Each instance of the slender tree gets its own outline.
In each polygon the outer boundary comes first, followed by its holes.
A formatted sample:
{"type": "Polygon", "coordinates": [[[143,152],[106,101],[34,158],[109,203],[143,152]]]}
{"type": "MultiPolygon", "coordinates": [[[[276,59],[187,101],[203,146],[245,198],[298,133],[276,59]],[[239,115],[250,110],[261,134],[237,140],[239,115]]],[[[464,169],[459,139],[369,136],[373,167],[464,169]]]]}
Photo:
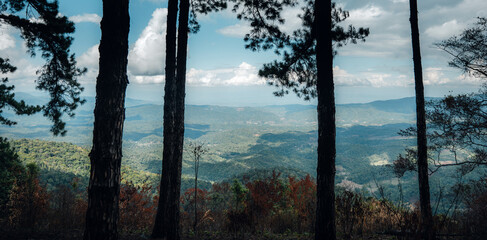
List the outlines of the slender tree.
{"type": "Polygon", "coordinates": [[[332,25],[332,6],[331,1],[315,1],[315,21],[313,25],[322,27],[322,31],[316,31],[316,46],[317,86],[316,86],[318,102],[317,108],[318,114],[318,155],[317,178],[317,210],[315,228],[315,240],[325,239],[336,240],[335,211],[335,196],[334,192],[335,182],[336,135],[335,112],[335,103],[333,73],[332,25]]]}
{"type": "Polygon", "coordinates": [[[198,195],[198,181],[199,165],[201,157],[208,152],[208,149],[204,147],[203,143],[191,142],[187,145],[187,152],[193,160],[194,173],[195,177],[194,182],[194,197],[193,195],[194,203],[194,221],[193,230],[195,233],[195,237],[197,237],[198,233],[197,229],[198,221],[198,213],[197,209],[198,195]]]}
{"type": "Polygon", "coordinates": [[[163,117],[164,124],[163,129],[163,163],[161,176],[160,193],[159,201],[154,226],[152,233],[152,238],[164,238],[177,240],[180,239],[179,216],[179,203],[181,183],[182,153],[183,155],[184,130],[185,87],[186,77],[187,44],[189,32],[195,33],[199,30],[199,26],[196,20],[196,13],[201,13],[206,14],[212,11],[217,11],[226,8],[225,0],[194,0],[196,1],[182,0],[179,1],[179,18],[177,22],[178,10],[178,0],[168,0],[168,9],[166,37],[166,53],[164,110],[163,117]],[[191,12],[189,6],[192,5],[191,12]]]}
{"type": "Polygon", "coordinates": [[[182,158],[182,144],[178,138],[183,139],[184,129],[176,129],[176,93],[177,89],[176,78],[176,36],[178,8],[178,0],[168,0],[168,10],[166,34],[165,85],[163,124],[163,161],[159,202],[153,230],[152,234],[152,238],[180,239],[179,224],[179,205],[181,164],[182,158]]]}
{"type": "Polygon", "coordinates": [[[86,216],[86,226],[84,234],[84,240],[98,239],[118,239],[117,227],[119,215],[120,170],[122,154],[122,136],[125,113],[124,102],[126,89],[128,82],[126,73],[127,69],[128,42],[129,24],[129,0],[103,0],[103,18],[101,22],[101,29],[102,35],[99,48],[100,55],[99,64],[99,74],[97,78],[96,93],[96,102],[94,113],[93,145],[90,154],[91,167],[88,194],[88,208],[86,216]]]}
{"type": "Polygon", "coordinates": [[[417,0],[410,0],[410,20],[412,36],[412,43],[414,67],[416,103],[417,123],[417,141],[418,153],[417,157],[419,189],[420,197],[420,202],[422,225],[422,239],[434,239],[433,219],[430,201],[428,166],[426,130],[425,104],[421,57],[418,21],[418,15],[417,0]]]}

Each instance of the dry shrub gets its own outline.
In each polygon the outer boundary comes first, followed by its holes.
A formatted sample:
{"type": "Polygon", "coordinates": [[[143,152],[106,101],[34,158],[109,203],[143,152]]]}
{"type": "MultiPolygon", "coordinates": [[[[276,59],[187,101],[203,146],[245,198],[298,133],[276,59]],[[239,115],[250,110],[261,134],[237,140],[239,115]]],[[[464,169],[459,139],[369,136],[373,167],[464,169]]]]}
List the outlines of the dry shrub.
{"type": "Polygon", "coordinates": [[[156,199],[152,195],[152,187],[146,185],[140,186],[136,186],[131,182],[127,182],[121,185],[120,192],[120,214],[119,229],[124,234],[129,234],[148,233],[153,225],[154,218],[156,213],[156,199]]]}
{"type": "Polygon", "coordinates": [[[45,221],[41,221],[46,218],[49,206],[48,206],[49,196],[45,187],[40,185],[38,177],[38,168],[34,165],[27,165],[27,170],[25,178],[16,180],[11,191],[9,200],[7,204],[7,208],[9,213],[9,224],[11,229],[20,229],[29,232],[46,227],[45,221]]]}
{"type": "Polygon", "coordinates": [[[466,202],[467,210],[465,213],[463,221],[464,221],[465,229],[466,234],[471,235],[473,239],[487,239],[487,178],[485,178],[472,184],[471,190],[466,198],[466,202]]]}
{"type": "Polygon", "coordinates": [[[310,232],[314,231],[314,224],[316,213],[316,184],[315,180],[311,178],[309,174],[303,178],[298,181],[295,177],[288,177],[289,183],[289,199],[291,199],[292,208],[295,212],[297,216],[296,223],[298,232],[310,232]]]}
{"type": "Polygon", "coordinates": [[[85,216],[88,204],[85,195],[85,191],[78,189],[78,180],[76,177],[70,185],[59,185],[55,190],[50,193],[50,212],[48,221],[51,229],[58,231],[76,230],[80,231],[84,228],[85,216]]]}

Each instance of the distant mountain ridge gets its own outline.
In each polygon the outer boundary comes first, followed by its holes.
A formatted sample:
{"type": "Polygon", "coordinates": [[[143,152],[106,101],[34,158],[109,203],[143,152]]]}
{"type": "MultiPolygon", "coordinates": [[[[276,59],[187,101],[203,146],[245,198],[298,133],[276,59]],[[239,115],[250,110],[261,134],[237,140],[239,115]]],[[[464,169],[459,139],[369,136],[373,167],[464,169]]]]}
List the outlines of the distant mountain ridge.
{"type": "MultiPolygon", "coordinates": [[[[232,107],[208,105],[187,105],[185,114],[186,130],[186,138],[197,139],[211,132],[225,130],[248,127],[270,129],[282,129],[304,131],[311,131],[317,128],[316,105],[307,105],[294,104],[290,105],[273,105],[258,107],[232,107]],[[202,130],[200,126],[206,126],[202,130]]],[[[93,112],[95,101],[95,97],[84,97],[88,101],[77,110],[75,118],[66,118],[68,133],[67,137],[61,138],[52,137],[49,131],[51,123],[40,114],[32,116],[17,116],[11,111],[6,111],[2,114],[11,119],[16,120],[19,124],[12,127],[0,126],[0,135],[12,138],[38,138],[46,140],[65,141],[88,146],[91,142],[91,136],[93,120],[93,112]]],[[[377,126],[401,123],[413,123],[415,119],[415,98],[398,99],[355,104],[337,104],[337,127],[350,127],[359,125],[368,126],[377,126]]],[[[163,105],[155,102],[126,98],[126,116],[124,134],[124,140],[138,141],[150,135],[162,137],[163,105]]],[[[24,100],[28,103],[40,103],[48,101],[46,97],[35,96],[27,93],[17,93],[16,98],[24,100]]]]}

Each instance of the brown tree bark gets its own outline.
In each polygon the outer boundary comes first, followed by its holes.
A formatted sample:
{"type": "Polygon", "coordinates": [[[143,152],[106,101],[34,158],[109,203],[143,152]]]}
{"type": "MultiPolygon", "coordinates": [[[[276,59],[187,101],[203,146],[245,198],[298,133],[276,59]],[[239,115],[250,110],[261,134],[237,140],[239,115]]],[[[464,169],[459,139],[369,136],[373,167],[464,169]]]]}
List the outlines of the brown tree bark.
{"type": "Polygon", "coordinates": [[[314,25],[317,42],[316,48],[317,74],[317,90],[318,104],[317,108],[318,116],[318,155],[317,178],[317,204],[315,230],[315,239],[320,240],[324,239],[331,240],[336,240],[335,211],[335,196],[334,192],[335,180],[335,170],[336,146],[335,139],[336,135],[335,112],[334,85],[333,76],[333,56],[331,31],[332,23],[331,13],[332,9],[330,0],[323,1],[317,0],[315,3],[315,21],[314,25]]]}
{"type": "Polygon", "coordinates": [[[412,35],[412,43],[414,67],[416,101],[417,121],[417,136],[418,158],[417,165],[418,163],[418,175],[420,199],[420,203],[422,224],[422,239],[434,239],[435,233],[434,235],[432,212],[430,202],[429,179],[428,173],[427,150],[426,128],[425,109],[424,88],[423,84],[422,67],[420,48],[417,2],[416,0],[410,0],[410,19],[412,35]]]}
{"type": "Polygon", "coordinates": [[[188,31],[189,9],[189,0],[180,0],[179,24],[177,42],[177,58],[175,57],[176,43],[176,18],[178,10],[177,5],[177,1],[169,0],[166,42],[166,78],[164,104],[164,120],[163,161],[161,181],[161,188],[158,208],[154,227],[152,237],[157,238],[176,240],[180,239],[179,214],[179,202],[181,183],[181,177],[182,159],[184,136],[184,117],[186,66],[188,31]],[[175,64],[177,61],[177,70],[175,64]]]}
{"type": "Polygon", "coordinates": [[[97,78],[96,93],[96,102],[94,113],[93,145],[90,155],[91,168],[88,192],[88,208],[86,216],[86,226],[84,234],[84,240],[91,240],[118,239],[117,227],[119,215],[120,170],[122,154],[122,142],[123,126],[125,115],[124,101],[126,88],[128,83],[127,74],[128,37],[129,29],[129,0],[103,0],[103,18],[101,22],[101,29],[102,35],[99,48],[100,55],[99,64],[99,74],[97,78]]]}

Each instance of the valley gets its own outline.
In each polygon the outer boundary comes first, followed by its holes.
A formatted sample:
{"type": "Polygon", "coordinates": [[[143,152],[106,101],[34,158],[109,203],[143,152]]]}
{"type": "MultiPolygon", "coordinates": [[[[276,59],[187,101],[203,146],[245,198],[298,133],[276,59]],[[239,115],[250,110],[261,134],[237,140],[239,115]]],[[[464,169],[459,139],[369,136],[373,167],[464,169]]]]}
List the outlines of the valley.
{"type": "MultiPolygon", "coordinates": [[[[317,123],[315,105],[282,105],[255,107],[233,107],[198,105],[187,105],[186,109],[185,142],[194,142],[202,144],[208,149],[208,153],[203,155],[200,163],[199,178],[201,187],[208,188],[215,182],[228,181],[234,178],[250,177],[263,171],[271,172],[275,170],[300,177],[309,174],[316,177],[317,123]]],[[[398,182],[389,166],[405,148],[415,144],[415,139],[398,136],[399,131],[411,126],[414,122],[414,98],[407,98],[387,101],[380,101],[362,104],[337,105],[337,168],[336,182],[339,187],[368,192],[373,195],[386,194],[388,198],[396,200],[403,198],[412,203],[418,199],[416,174],[409,173],[401,179],[404,196],[398,196],[397,186],[398,182]],[[383,189],[383,193],[378,192],[379,187],[383,189]]],[[[18,121],[18,125],[12,127],[0,126],[0,135],[11,139],[23,162],[35,162],[42,170],[42,179],[49,185],[68,184],[74,176],[80,179],[82,186],[87,186],[89,170],[89,153],[91,137],[93,99],[88,99],[87,103],[78,110],[76,117],[67,121],[68,134],[64,137],[53,137],[49,131],[50,123],[41,116],[20,117],[12,114],[8,117],[18,121]]],[[[124,181],[157,186],[162,164],[162,105],[128,98],[124,134],[122,170],[124,181]]],[[[183,189],[191,187],[194,175],[193,163],[186,151],[183,157],[183,189]]],[[[432,183],[442,188],[453,185],[455,181],[443,181],[454,173],[454,169],[445,169],[432,176],[432,183]]],[[[32,102],[43,100],[23,93],[22,97],[32,102]]]]}

